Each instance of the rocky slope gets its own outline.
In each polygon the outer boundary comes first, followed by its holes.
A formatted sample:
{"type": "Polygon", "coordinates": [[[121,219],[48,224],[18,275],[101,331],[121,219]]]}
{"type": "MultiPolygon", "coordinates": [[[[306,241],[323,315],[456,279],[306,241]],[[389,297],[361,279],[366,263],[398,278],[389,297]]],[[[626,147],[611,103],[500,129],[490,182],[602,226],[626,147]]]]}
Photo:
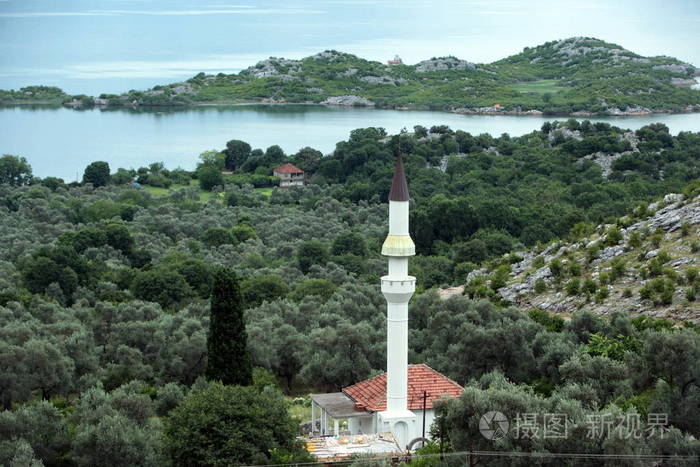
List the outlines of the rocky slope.
{"type": "Polygon", "coordinates": [[[464,292],[473,296],[487,295],[486,290],[493,297],[526,309],[538,308],[550,312],[566,315],[583,308],[603,315],[620,309],[634,315],[644,315],[680,320],[700,321],[700,278],[697,269],[700,265],[700,238],[698,231],[700,220],[700,196],[688,199],[679,194],[666,195],[662,201],[637,210],[637,218],[627,217],[620,219],[617,225],[600,225],[591,233],[574,242],[552,244],[538,251],[523,251],[509,257],[510,266],[476,270],[469,274],[467,287],[445,289],[440,293],[445,297],[464,292]],[[501,285],[493,291],[495,281],[501,281],[501,285]]]}

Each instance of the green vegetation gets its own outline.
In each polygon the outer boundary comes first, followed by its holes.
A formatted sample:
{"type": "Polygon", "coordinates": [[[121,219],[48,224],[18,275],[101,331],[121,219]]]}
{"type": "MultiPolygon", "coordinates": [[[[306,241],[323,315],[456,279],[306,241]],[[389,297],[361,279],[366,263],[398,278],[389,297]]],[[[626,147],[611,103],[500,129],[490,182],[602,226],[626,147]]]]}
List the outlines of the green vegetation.
{"type": "Polygon", "coordinates": [[[558,85],[558,80],[535,80],[537,81],[522,82],[516,83],[509,86],[512,89],[524,93],[535,93],[539,94],[552,93],[556,93],[566,88],[558,85]]]}
{"type": "Polygon", "coordinates": [[[207,362],[206,375],[208,379],[220,381],[224,384],[247,386],[252,384],[252,370],[250,358],[247,347],[247,338],[243,316],[243,305],[239,281],[234,272],[227,269],[220,269],[214,274],[210,309],[210,327],[207,342],[207,362]]]}
{"type": "MultiPolygon", "coordinates": [[[[45,102],[65,102],[74,107],[95,105],[108,106],[162,106],[256,102],[319,103],[338,96],[356,96],[366,100],[355,100],[357,105],[374,105],[380,108],[412,108],[475,113],[540,111],[549,114],[570,114],[576,112],[603,114],[624,112],[685,111],[700,108],[700,91],[688,87],[695,72],[695,67],[671,57],[643,57],[613,44],[592,38],[575,37],[526,48],[520,53],[489,64],[475,64],[452,57],[431,58],[414,65],[389,66],[337,51],[327,51],[299,60],[272,57],[236,74],[197,75],[183,82],[157,86],[145,91],[132,90],[121,95],[104,94],[95,99],[85,96],[67,96],[55,88],[35,87],[14,91],[0,91],[0,103],[45,102]]],[[[235,159],[250,150],[249,146],[233,144],[227,149],[226,166],[239,167],[235,159]]]]}
{"type": "Polygon", "coordinates": [[[70,96],[64,93],[60,88],[47,86],[27,86],[16,91],[12,90],[8,91],[0,90],[0,105],[17,104],[27,103],[36,104],[40,103],[51,104],[59,104],[67,100],[70,96]]]}
{"type": "Polygon", "coordinates": [[[297,431],[295,420],[287,415],[287,404],[282,396],[273,392],[261,393],[254,388],[222,385],[217,383],[190,395],[169,415],[165,429],[165,445],[174,466],[208,466],[308,462],[314,460],[294,438],[297,431]]]}
{"type": "MultiPolygon", "coordinates": [[[[95,465],[107,458],[116,465],[212,465],[237,462],[272,463],[302,459],[285,397],[335,390],[376,374],[385,367],[385,301],[377,285],[387,266],[379,252],[388,228],[386,203],[395,153],[404,153],[412,198],[411,229],[419,254],[410,262],[420,287],[410,305],[410,362],[424,362],[468,388],[464,396],[439,408],[451,450],[485,446],[471,415],[499,409],[509,417],[532,411],[566,413],[577,427],[571,441],[591,453],[661,452],[697,454],[700,342],[697,326],[644,317],[632,319],[612,309],[604,319],[585,310],[633,272],[647,271],[652,301],[664,302],[682,281],[684,294],[698,284],[698,272],[690,266],[676,272],[669,265],[675,258],[666,233],[640,229],[637,247],[600,264],[600,275],[593,278],[590,260],[607,247],[627,248],[621,215],[634,223],[646,210],[639,207],[668,193],[694,190],[700,174],[700,133],[672,135],[660,124],[630,132],[604,124],[571,121],[551,124],[522,137],[475,135],[438,127],[390,136],[381,128],[357,129],[330,156],[318,158],[310,147],[289,156],[276,149],[242,151],[234,174],[224,174],[221,195],[204,200],[195,174],[156,163],[136,170],[116,169],[104,187],[32,177],[0,184],[0,363],[0,464],[10,464],[19,455],[51,465],[95,465]],[[601,247],[587,246],[535,263],[557,274],[537,288],[589,304],[566,319],[541,311],[508,307],[497,296],[525,258],[512,252],[526,246],[552,248],[595,235],[601,247]],[[584,440],[586,417],[603,414],[628,415],[667,412],[672,437],[664,440],[584,440]],[[267,197],[252,184],[269,180],[275,164],[305,161],[314,177],[310,186],[282,189],[267,185],[267,197]],[[220,385],[205,378],[224,380],[234,361],[248,353],[253,370],[251,386],[220,385]],[[631,153],[615,162],[608,177],[585,154],[628,145],[631,153]],[[434,288],[461,284],[480,267],[488,272],[469,281],[464,295],[442,301],[434,288]],[[214,281],[220,267],[235,271],[236,281],[214,281]],[[661,251],[646,258],[656,234],[661,251]],[[211,357],[218,359],[216,371],[206,370],[211,357]],[[620,220],[618,227],[595,227],[620,220]]],[[[503,449],[569,452],[575,445],[506,440],[503,449]]],[[[200,166],[226,169],[226,152],[239,143],[201,155],[200,166]]],[[[696,244],[696,225],[674,234],[696,244]]],[[[630,297],[641,294],[635,284],[630,297]]]]}

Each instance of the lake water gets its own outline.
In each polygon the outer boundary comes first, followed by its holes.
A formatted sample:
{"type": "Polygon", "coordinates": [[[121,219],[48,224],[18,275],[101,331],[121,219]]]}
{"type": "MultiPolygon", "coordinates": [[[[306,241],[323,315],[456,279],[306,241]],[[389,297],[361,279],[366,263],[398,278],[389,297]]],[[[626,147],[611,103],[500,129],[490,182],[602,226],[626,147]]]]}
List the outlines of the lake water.
{"type": "MultiPolygon", "coordinates": [[[[63,108],[31,107],[14,107],[0,108],[0,154],[12,154],[26,157],[34,169],[34,174],[41,177],[56,176],[72,181],[81,176],[86,165],[95,160],[108,161],[113,172],[117,167],[136,168],[161,160],[169,168],[193,169],[201,152],[210,149],[223,149],[227,140],[242,139],[258,149],[277,144],[290,154],[305,146],[310,146],[327,153],[334,149],[336,142],[347,139],[350,131],[357,128],[373,126],[383,127],[393,134],[405,127],[410,130],[415,125],[431,126],[443,124],[475,134],[483,133],[521,135],[540,128],[543,122],[557,119],[540,117],[464,115],[425,111],[402,111],[298,105],[244,105],[246,106],[202,107],[149,111],[143,110],[104,110],[96,109],[79,111],[63,108]]],[[[700,114],[688,114],[598,118],[590,120],[609,122],[619,127],[635,129],[653,122],[663,122],[675,134],[681,131],[700,131],[700,114]]]]}

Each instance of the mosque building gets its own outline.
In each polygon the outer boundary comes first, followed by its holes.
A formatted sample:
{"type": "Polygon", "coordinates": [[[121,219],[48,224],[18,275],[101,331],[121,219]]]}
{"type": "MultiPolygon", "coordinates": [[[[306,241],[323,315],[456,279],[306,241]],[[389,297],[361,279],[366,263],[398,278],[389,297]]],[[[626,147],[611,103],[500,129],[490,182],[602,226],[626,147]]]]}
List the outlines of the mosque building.
{"type": "MultiPolygon", "coordinates": [[[[434,401],[442,397],[457,397],[464,391],[460,385],[425,364],[408,365],[408,304],[415,290],[416,279],[408,274],[408,262],[410,257],[415,255],[415,246],[409,234],[409,194],[402,158],[397,157],[389,199],[389,233],[382,247],[382,254],[388,258],[388,273],[381,278],[381,290],[387,301],[387,372],[344,388],[338,393],[312,394],[312,435],[320,438],[365,435],[377,435],[373,438],[366,436],[366,452],[381,452],[381,442],[372,444],[371,440],[391,439],[402,452],[416,438],[429,437],[430,427],[435,417],[434,401]]],[[[329,449],[326,443],[317,450],[329,449]]],[[[353,444],[348,441],[342,446],[353,444]]]]}

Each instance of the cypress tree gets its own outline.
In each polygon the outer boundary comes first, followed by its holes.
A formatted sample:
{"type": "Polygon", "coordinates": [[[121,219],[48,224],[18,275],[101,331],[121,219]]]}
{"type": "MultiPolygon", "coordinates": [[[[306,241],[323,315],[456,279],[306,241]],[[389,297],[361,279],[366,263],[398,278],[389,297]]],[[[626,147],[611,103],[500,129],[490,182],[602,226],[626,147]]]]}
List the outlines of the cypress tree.
{"type": "Polygon", "coordinates": [[[210,327],[207,343],[208,356],[207,361],[206,375],[209,380],[217,380],[227,385],[238,385],[247,386],[252,384],[252,368],[250,356],[247,349],[247,335],[243,315],[243,306],[239,282],[234,272],[226,267],[216,271],[211,297],[210,327]]]}

